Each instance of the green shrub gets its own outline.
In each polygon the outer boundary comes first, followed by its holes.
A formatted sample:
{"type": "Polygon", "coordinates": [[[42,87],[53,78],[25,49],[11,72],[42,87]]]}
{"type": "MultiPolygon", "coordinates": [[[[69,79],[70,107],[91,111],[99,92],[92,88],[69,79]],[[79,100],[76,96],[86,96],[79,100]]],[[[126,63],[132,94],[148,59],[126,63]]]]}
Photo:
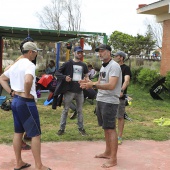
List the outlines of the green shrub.
{"type": "Polygon", "coordinates": [[[139,74],[140,70],[141,72],[142,67],[138,67],[136,68],[131,68],[132,77],[131,78],[131,82],[135,84],[136,82],[137,84],[137,78],[139,74]]]}
{"type": "Polygon", "coordinates": [[[151,70],[147,68],[143,68],[139,73],[139,75],[137,77],[138,83],[140,83],[141,87],[150,87],[161,78],[161,77],[158,71],[154,70],[151,70]]]}
{"type": "Polygon", "coordinates": [[[170,71],[168,71],[166,75],[166,79],[165,84],[168,89],[170,89],[170,71]]]}
{"type": "Polygon", "coordinates": [[[160,61],[156,61],[152,63],[151,68],[155,70],[158,70],[159,72],[160,68],[160,61]]]}

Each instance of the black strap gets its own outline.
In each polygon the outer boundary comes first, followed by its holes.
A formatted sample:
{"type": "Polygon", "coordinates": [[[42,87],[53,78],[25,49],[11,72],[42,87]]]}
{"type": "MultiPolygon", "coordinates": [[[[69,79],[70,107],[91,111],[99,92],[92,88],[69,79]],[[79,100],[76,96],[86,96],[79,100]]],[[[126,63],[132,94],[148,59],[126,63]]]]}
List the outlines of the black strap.
{"type": "Polygon", "coordinates": [[[105,67],[107,66],[112,59],[110,59],[107,63],[103,63],[102,66],[105,67]]]}
{"type": "Polygon", "coordinates": [[[14,91],[15,90],[11,89],[10,96],[13,97],[12,94],[14,91]]]}

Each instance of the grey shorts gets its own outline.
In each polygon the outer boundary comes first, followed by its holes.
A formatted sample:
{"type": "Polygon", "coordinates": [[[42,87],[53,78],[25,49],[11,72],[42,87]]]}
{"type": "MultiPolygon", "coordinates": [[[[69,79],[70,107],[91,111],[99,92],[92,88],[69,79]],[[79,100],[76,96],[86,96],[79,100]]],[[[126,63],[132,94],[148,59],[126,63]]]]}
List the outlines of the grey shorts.
{"type": "Polygon", "coordinates": [[[125,100],[120,99],[120,102],[118,108],[117,114],[117,118],[124,118],[125,110],[125,100]]]}
{"type": "Polygon", "coordinates": [[[116,117],[118,106],[118,104],[104,103],[106,102],[97,101],[96,109],[96,113],[98,121],[99,126],[102,126],[103,129],[115,129],[116,127],[116,117]]]}

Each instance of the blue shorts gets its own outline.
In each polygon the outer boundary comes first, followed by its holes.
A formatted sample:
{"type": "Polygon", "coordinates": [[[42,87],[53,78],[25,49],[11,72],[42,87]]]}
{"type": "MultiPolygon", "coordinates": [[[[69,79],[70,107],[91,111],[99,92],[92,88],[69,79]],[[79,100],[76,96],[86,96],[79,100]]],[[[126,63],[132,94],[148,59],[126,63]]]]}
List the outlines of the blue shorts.
{"type": "Polygon", "coordinates": [[[12,110],[14,121],[15,134],[16,133],[22,133],[26,132],[27,136],[29,137],[33,137],[38,136],[41,134],[40,123],[39,116],[36,104],[34,99],[24,98],[17,95],[15,95],[12,101],[12,110]]]}
{"type": "Polygon", "coordinates": [[[118,104],[104,103],[106,102],[97,101],[96,109],[96,113],[98,121],[99,126],[102,126],[103,129],[116,129],[116,117],[118,106],[118,104]]]}

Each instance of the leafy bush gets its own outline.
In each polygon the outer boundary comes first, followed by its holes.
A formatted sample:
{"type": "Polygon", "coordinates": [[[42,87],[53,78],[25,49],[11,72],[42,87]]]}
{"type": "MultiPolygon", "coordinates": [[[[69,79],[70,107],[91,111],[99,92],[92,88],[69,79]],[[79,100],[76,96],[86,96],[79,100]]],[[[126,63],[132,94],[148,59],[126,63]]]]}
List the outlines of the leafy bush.
{"type": "Polygon", "coordinates": [[[152,86],[154,83],[158,81],[161,77],[158,71],[154,70],[151,70],[147,68],[143,68],[139,73],[139,75],[137,77],[138,83],[140,83],[142,88],[152,86]]]}
{"type": "Polygon", "coordinates": [[[141,72],[142,67],[137,67],[139,68],[131,68],[132,77],[131,78],[131,82],[135,84],[136,82],[137,84],[137,78],[139,74],[140,70],[141,72]]]}
{"type": "Polygon", "coordinates": [[[166,79],[165,84],[168,89],[170,89],[170,71],[168,71],[166,75],[166,79]]]}

